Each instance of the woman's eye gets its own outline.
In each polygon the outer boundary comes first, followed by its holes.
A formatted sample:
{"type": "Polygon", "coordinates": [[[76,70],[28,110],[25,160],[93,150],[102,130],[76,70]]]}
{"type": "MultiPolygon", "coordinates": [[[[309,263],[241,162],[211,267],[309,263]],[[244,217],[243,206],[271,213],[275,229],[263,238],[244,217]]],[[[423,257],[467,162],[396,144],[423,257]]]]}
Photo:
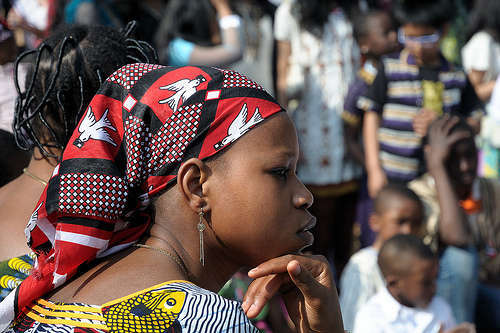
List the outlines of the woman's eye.
{"type": "Polygon", "coordinates": [[[272,170],[272,174],[284,180],[286,180],[288,176],[290,169],[286,168],[277,168],[272,170]]]}

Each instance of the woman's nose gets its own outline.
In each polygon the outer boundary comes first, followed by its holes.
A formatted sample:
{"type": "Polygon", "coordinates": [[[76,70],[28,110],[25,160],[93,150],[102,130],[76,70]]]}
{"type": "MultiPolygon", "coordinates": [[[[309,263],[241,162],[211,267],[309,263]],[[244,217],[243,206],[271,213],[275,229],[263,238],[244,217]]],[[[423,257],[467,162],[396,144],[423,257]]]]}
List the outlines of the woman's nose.
{"type": "Polygon", "coordinates": [[[306,209],[310,208],[314,201],[314,198],[312,194],[300,180],[298,185],[299,187],[298,191],[294,194],[293,199],[295,207],[299,208],[306,209]]]}

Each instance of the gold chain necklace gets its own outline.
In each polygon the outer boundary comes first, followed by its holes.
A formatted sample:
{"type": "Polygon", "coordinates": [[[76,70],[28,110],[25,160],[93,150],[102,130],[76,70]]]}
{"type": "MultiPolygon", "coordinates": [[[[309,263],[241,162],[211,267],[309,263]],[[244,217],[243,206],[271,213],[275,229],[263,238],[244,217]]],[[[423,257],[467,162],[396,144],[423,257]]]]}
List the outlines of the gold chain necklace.
{"type": "Polygon", "coordinates": [[[47,186],[48,182],[28,171],[28,168],[24,168],[22,172],[36,181],[44,185],[45,186],[47,186]]]}
{"type": "Polygon", "coordinates": [[[143,244],[136,243],[134,246],[139,248],[143,248],[153,250],[167,256],[175,262],[182,271],[185,276],[188,277],[190,276],[185,266],[178,258],[168,251],[164,249],[158,248],[143,244]]]}

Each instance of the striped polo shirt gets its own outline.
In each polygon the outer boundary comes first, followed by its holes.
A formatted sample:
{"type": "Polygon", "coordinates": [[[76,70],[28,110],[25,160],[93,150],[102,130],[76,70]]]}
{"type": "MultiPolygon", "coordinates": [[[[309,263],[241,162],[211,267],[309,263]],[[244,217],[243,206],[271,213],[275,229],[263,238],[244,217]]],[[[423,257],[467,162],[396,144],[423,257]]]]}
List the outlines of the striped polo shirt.
{"type": "Polygon", "coordinates": [[[425,170],[423,163],[422,139],[413,130],[413,121],[418,112],[423,108],[429,109],[440,115],[447,113],[457,114],[463,117],[480,116],[483,112],[483,107],[465,73],[448,62],[441,55],[441,66],[432,68],[419,67],[411,54],[404,50],[399,53],[387,56],[382,59],[381,64],[373,84],[369,86],[365,94],[360,96],[357,101],[358,108],[365,111],[377,112],[381,117],[378,138],[380,145],[380,152],[379,157],[383,168],[389,180],[407,182],[414,179],[425,170]]]}

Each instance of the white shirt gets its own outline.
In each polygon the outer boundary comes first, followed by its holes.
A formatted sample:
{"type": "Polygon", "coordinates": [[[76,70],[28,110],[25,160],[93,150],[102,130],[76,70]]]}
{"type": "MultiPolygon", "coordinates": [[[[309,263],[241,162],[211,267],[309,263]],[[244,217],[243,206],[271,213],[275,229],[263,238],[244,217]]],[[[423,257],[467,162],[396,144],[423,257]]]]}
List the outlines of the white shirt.
{"type": "Polygon", "coordinates": [[[353,333],[438,333],[442,327],[445,331],[452,328],[456,325],[450,306],[443,299],[438,296],[434,297],[428,307],[424,309],[416,308],[410,308],[402,305],[391,296],[385,287],[369,300],[360,310],[356,317],[353,333]]]}
{"type": "Polygon", "coordinates": [[[500,73],[500,44],[488,33],[484,31],[480,31],[473,35],[472,37],[462,49],[462,59],[465,71],[468,73],[472,70],[481,71],[485,72],[483,82],[495,81],[500,73]]]}
{"type": "MultiPolygon", "coordinates": [[[[14,63],[8,63],[1,66],[0,67],[0,129],[13,133],[12,124],[14,118],[15,104],[17,93],[14,83],[14,63]]],[[[26,73],[26,66],[20,63],[18,75],[21,91],[25,90],[24,84],[26,73]]]]}
{"type": "Polygon", "coordinates": [[[343,271],[340,281],[340,304],[344,326],[345,330],[352,330],[354,325],[354,319],[361,306],[367,302],[372,296],[385,287],[385,282],[379,268],[377,261],[378,251],[373,247],[367,247],[355,253],[350,259],[343,271]]]}

